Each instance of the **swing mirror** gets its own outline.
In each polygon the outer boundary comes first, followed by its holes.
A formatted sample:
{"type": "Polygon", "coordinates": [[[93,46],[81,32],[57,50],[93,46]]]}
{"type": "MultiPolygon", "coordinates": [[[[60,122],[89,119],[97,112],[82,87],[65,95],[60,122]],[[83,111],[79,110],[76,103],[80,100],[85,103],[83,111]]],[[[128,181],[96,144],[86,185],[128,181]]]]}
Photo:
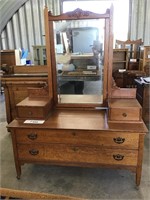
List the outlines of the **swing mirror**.
{"type": "Polygon", "coordinates": [[[107,89],[107,77],[108,57],[109,23],[106,23],[106,21],[109,16],[109,12],[102,14],[97,14],[79,9],[77,10],[57,16],[53,16],[49,13],[50,37],[50,46],[52,54],[51,59],[51,65],[53,73],[53,77],[57,77],[53,79],[54,91],[55,103],[60,106],[73,106],[82,107],[103,106],[106,99],[107,89]]]}

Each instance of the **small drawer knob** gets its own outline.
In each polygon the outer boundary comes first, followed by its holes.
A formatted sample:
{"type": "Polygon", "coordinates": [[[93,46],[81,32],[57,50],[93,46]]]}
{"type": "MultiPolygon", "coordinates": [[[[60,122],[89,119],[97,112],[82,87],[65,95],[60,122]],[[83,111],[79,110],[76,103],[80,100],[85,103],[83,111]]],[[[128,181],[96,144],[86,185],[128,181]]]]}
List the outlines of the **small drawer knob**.
{"type": "Polygon", "coordinates": [[[123,117],[127,117],[127,113],[123,113],[122,115],[123,117]]]}
{"type": "Polygon", "coordinates": [[[29,139],[33,140],[37,139],[37,134],[35,133],[31,133],[27,135],[29,139]]]}
{"type": "Polygon", "coordinates": [[[112,156],[114,157],[113,158],[118,161],[119,161],[123,160],[124,156],[125,155],[117,154],[112,156]]]}
{"type": "Polygon", "coordinates": [[[80,149],[78,147],[74,147],[71,149],[75,152],[76,152],[80,149]]]}
{"type": "Polygon", "coordinates": [[[39,150],[31,149],[33,150],[29,150],[29,153],[34,156],[39,154],[39,150]]]}
{"type": "Polygon", "coordinates": [[[118,144],[120,144],[124,143],[125,139],[126,138],[116,137],[118,138],[113,138],[114,142],[118,144]]]}

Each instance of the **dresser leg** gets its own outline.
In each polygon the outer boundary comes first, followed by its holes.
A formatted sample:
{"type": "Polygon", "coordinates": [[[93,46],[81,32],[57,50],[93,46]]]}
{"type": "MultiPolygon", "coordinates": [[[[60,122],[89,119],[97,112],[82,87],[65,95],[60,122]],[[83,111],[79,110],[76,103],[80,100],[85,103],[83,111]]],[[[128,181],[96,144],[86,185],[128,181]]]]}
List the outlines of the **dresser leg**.
{"type": "Polygon", "coordinates": [[[16,178],[19,179],[20,179],[21,175],[21,166],[19,165],[17,165],[16,168],[17,175],[16,178]]]}
{"type": "Polygon", "coordinates": [[[141,179],[142,167],[143,155],[143,151],[144,147],[143,149],[144,145],[144,135],[140,135],[139,138],[139,146],[138,159],[136,173],[136,185],[139,186],[140,184],[141,179]]]}
{"type": "Polygon", "coordinates": [[[136,186],[138,187],[140,185],[141,177],[141,170],[139,169],[137,169],[136,176],[136,186]]]}
{"type": "Polygon", "coordinates": [[[20,179],[20,175],[17,175],[16,177],[19,181],[20,179]]]}
{"type": "Polygon", "coordinates": [[[18,159],[18,151],[17,147],[16,138],[15,130],[13,130],[15,129],[11,130],[12,141],[14,154],[15,164],[17,176],[15,177],[18,179],[20,179],[21,173],[21,167],[20,163],[18,159]]]}

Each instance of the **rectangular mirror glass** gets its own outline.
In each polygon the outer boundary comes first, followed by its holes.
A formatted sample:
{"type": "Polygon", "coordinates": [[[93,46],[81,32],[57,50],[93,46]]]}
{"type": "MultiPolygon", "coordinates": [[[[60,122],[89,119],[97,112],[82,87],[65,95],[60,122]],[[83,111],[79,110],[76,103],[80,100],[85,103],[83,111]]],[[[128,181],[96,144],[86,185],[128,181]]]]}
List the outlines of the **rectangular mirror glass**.
{"type": "Polygon", "coordinates": [[[69,104],[67,103],[74,104],[86,104],[103,104],[103,83],[104,63],[105,29],[105,19],[93,19],[87,20],[83,20],[68,20],[58,21],[54,22],[54,39],[55,51],[56,65],[57,83],[58,103],[69,104]]]}

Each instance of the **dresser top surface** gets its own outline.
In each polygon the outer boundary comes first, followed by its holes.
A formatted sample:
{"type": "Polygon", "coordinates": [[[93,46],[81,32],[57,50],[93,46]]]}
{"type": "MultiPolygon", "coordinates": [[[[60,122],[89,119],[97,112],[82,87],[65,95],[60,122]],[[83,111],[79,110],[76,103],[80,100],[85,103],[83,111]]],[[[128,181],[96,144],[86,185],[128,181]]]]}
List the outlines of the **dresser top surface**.
{"type": "Polygon", "coordinates": [[[26,97],[26,98],[17,104],[17,106],[26,107],[31,108],[29,107],[33,107],[32,106],[37,108],[38,107],[43,107],[47,105],[50,101],[48,97],[44,97],[40,98],[42,97],[36,98],[38,97],[35,98],[31,97],[33,98],[26,97]]]}
{"type": "Polygon", "coordinates": [[[143,133],[147,132],[146,126],[143,122],[139,122],[131,123],[132,122],[126,123],[122,122],[118,123],[109,123],[107,120],[107,110],[91,111],[81,111],[67,110],[69,111],[63,110],[57,110],[53,112],[52,112],[48,118],[47,118],[43,124],[26,124],[24,123],[25,119],[14,120],[6,127],[11,128],[30,128],[49,129],[61,129],[65,130],[66,129],[75,130],[79,130],[108,131],[117,131],[134,132],[143,133]]]}
{"type": "Polygon", "coordinates": [[[111,99],[109,102],[110,109],[111,108],[132,108],[130,109],[136,108],[140,108],[141,107],[137,100],[133,98],[129,99],[123,98],[125,99],[120,99],[119,97],[118,99],[114,98],[116,99],[111,99]]]}

